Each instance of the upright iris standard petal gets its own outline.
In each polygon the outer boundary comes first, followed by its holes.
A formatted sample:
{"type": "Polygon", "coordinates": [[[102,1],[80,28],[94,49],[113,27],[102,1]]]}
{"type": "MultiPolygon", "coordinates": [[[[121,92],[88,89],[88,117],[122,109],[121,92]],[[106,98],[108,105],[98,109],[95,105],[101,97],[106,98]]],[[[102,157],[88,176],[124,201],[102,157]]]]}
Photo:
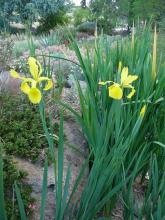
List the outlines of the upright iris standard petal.
{"type": "Polygon", "coordinates": [[[29,57],[28,61],[30,72],[33,78],[37,81],[42,71],[41,65],[40,64],[35,58],[31,57],[29,57]]]}
{"type": "Polygon", "coordinates": [[[109,92],[109,96],[113,98],[114,99],[120,100],[123,96],[123,92],[119,84],[115,83],[114,84],[108,87],[109,92]]]}
{"type": "Polygon", "coordinates": [[[138,79],[138,76],[134,75],[129,75],[125,81],[123,83],[123,87],[127,87],[129,85],[134,81],[138,79]]]}
{"type": "Polygon", "coordinates": [[[124,67],[121,74],[121,83],[122,87],[123,87],[127,88],[132,82],[138,79],[138,76],[134,75],[128,75],[128,67],[124,67]]]}
{"type": "Polygon", "coordinates": [[[29,100],[34,104],[39,104],[41,100],[42,96],[40,90],[36,88],[31,88],[28,94],[29,100]]]}
{"type": "Polygon", "coordinates": [[[124,67],[122,70],[121,75],[121,84],[125,84],[124,83],[126,80],[128,76],[128,67],[124,67]]]}

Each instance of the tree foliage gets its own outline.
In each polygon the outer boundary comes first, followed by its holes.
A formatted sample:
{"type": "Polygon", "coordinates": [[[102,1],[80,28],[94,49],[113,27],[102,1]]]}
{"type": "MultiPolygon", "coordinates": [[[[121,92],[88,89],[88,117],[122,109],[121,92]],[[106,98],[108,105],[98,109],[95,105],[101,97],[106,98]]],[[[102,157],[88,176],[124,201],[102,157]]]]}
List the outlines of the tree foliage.
{"type": "Polygon", "coordinates": [[[161,19],[165,14],[165,1],[163,0],[137,0],[133,0],[133,4],[134,18],[140,17],[139,18],[142,20],[148,20],[152,18],[153,20],[157,21],[161,19]]]}
{"type": "Polygon", "coordinates": [[[68,7],[68,4],[70,4],[70,0],[21,0],[0,0],[0,15],[1,19],[0,20],[6,22],[4,23],[8,23],[11,21],[26,23],[31,23],[38,20],[46,17],[53,14],[57,16],[59,12],[64,11],[62,12],[67,11],[68,7]]]}
{"type": "Polygon", "coordinates": [[[126,23],[130,26],[132,25],[133,21],[139,20],[145,22],[143,21],[148,21],[152,19],[153,22],[158,22],[165,17],[165,0],[91,0],[90,2],[90,6],[93,13],[97,19],[99,24],[104,28],[109,29],[115,25],[117,20],[122,20],[124,19],[126,23]]]}
{"type": "Polygon", "coordinates": [[[91,10],[94,16],[95,20],[97,20],[98,26],[102,29],[108,33],[110,33],[112,28],[114,25],[116,21],[117,13],[116,2],[112,0],[91,0],[90,4],[91,10]]]}
{"type": "Polygon", "coordinates": [[[84,8],[80,7],[76,9],[73,14],[74,18],[74,22],[75,26],[79,25],[84,22],[92,21],[93,17],[92,17],[90,9],[86,7],[87,8],[84,8]]]}

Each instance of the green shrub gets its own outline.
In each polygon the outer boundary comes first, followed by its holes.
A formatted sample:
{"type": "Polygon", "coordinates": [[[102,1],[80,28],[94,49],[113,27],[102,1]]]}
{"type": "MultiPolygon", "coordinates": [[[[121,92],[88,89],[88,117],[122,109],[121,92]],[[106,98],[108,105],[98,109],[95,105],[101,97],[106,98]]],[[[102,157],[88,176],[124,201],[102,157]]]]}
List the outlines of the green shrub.
{"type": "Polygon", "coordinates": [[[72,27],[68,28],[60,26],[58,27],[54,30],[56,34],[58,37],[60,43],[63,44],[67,41],[68,41],[68,31],[73,34],[72,35],[74,38],[76,36],[76,32],[75,28],[72,27]]]}
{"type": "MultiPolygon", "coordinates": [[[[7,154],[12,155],[17,155],[20,157],[24,157],[34,162],[38,159],[41,149],[45,148],[47,147],[47,143],[43,134],[43,130],[42,125],[40,121],[40,115],[37,107],[18,97],[0,96],[1,109],[0,116],[0,136],[4,142],[4,148],[7,154]]],[[[56,123],[53,129],[58,129],[56,123]]]]}
{"type": "Polygon", "coordinates": [[[50,33],[45,34],[44,32],[43,34],[39,36],[39,41],[41,45],[45,47],[50,46],[56,45],[63,44],[66,42],[68,42],[68,30],[75,38],[76,32],[75,28],[67,28],[63,26],[57,26],[57,27],[50,31],[50,33]]]}
{"type": "MultiPolygon", "coordinates": [[[[13,52],[14,57],[18,58],[19,57],[23,55],[23,53],[29,50],[29,46],[27,40],[22,40],[20,41],[19,39],[14,43],[13,52]]],[[[39,48],[39,43],[36,39],[34,42],[34,47],[35,49],[39,48]]]]}
{"type": "Polygon", "coordinates": [[[97,21],[97,23],[99,31],[103,30],[104,33],[111,35],[112,33],[112,29],[115,25],[115,22],[109,18],[106,19],[102,17],[100,17],[97,21]]]}
{"type": "Polygon", "coordinates": [[[13,42],[11,38],[8,38],[5,36],[1,37],[0,38],[0,68],[8,68],[9,64],[11,60],[12,51],[14,43],[13,42]]]}
{"type": "Polygon", "coordinates": [[[114,26],[115,28],[117,15],[116,10],[118,10],[116,5],[116,1],[112,1],[106,0],[105,1],[99,0],[93,0],[90,5],[91,11],[93,15],[95,21],[96,19],[99,29],[104,31],[104,33],[109,34],[111,34],[111,31],[114,26]]]}
{"type": "Polygon", "coordinates": [[[37,30],[38,35],[39,34],[44,33],[48,33],[54,28],[58,25],[63,25],[69,23],[69,18],[64,11],[61,11],[57,14],[49,14],[45,17],[40,19],[40,25],[37,30]]]}
{"type": "Polygon", "coordinates": [[[76,8],[73,14],[74,20],[74,24],[75,26],[79,25],[84,22],[90,21],[92,19],[90,9],[86,8],[78,8],[77,10],[76,8]]]}
{"type": "Polygon", "coordinates": [[[44,47],[55,45],[59,45],[60,41],[60,39],[57,33],[55,32],[57,31],[52,31],[48,34],[43,34],[39,36],[39,40],[40,44],[44,47]]]}
{"type": "Polygon", "coordinates": [[[83,23],[79,25],[78,25],[76,30],[80,32],[86,32],[84,33],[94,34],[96,25],[95,26],[95,22],[85,22],[83,23]]]}

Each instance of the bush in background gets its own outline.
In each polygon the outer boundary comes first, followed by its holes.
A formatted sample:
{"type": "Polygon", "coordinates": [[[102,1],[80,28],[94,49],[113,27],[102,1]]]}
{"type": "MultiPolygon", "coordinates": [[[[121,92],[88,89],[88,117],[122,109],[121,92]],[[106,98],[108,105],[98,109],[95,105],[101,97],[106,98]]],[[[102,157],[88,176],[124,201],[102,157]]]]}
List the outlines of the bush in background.
{"type": "Polygon", "coordinates": [[[104,31],[104,33],[109,34],[111,34],[112,28],[115,27],[116,23],[116,17],[117,19],[116,12],[116,1],[112,1],[104,0],[106,1],[98,0],[93,0],[90,5],[91,11],[95,20],[97,20],[97,22],[99,29],[104,31]]]}
{"type": "Polygon", "coordinates": [[[76,8],[74,11],[73,16],[74,20],[74,24],[75,26],[79,25],[84,22],[91,21],[92,19],[92,17],[91,12],[89,8],[76,8]]]}
{"type": "Polygon", "coordinates": [[[85,22],[77,26],[76,30],[80,32],[84,32],[90,34],[94,34],[96,26],[95,22],[85,22]]]}
{"type": "Polygon", "coordinates": [[[8,67],[10,62],[12,53],[13,45],[14,44],[12,40],[12,39],[4,37],[0,37],[0,71],[8,67]]]}
{"type": "Polygon", "coordinates": [[[38,27],[37,32],[38,34],[45,33],[49,33],[50,31],[51,30],[57,26],[57,25],[61,25],[68,24],[70,20],[69,16],[65,13],[67,12],[61,10],[59,13],[55,14],[52,13],[47,15],[46,17],[41,18],[39,22],[40,22],[40,26],[38,27]]]}

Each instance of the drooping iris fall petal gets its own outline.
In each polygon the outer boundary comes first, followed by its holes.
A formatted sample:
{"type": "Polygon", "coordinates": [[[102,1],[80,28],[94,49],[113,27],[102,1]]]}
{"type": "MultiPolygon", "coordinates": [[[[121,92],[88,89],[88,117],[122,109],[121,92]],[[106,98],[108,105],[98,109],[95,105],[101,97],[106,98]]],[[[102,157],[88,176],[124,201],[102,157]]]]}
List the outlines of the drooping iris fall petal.
{"type": "Polygon", "coordinates": [[[39,104],[41,100],[42,96],[40,90],[36,88],[31,88],[28,94],[29,100],[34,104],[39,104]]]}
{"type": "Polygon", "coordinates": [[[53,87],[53,83],[52,80],[48,80],[46,85],[45,86],[43,90],[47,91],[48,90],[52,88],[53,87]]]}
{"type": "Polygon", "coordinates": [[[120,86],[120,85],[115,83],[115,84],[112,85],[108,87],[109,92],[109,96],[113,98],[114,99],[120,100],[123,96],[123,92],[120,86]]]}
{"type": "Polygon", "coordinates": [[[131,91],[127,96],[128,100],[129,98],[130,100],[135,93],[136,91],[133,86],[131,89],[131,91]]]}
{"type": "Polygon", "coordinates": [[[30,87],[26,81],[23,81],[21,84],[21,91],[25,93],[25,94],[29,94],[30,88],[30,87]]]}

